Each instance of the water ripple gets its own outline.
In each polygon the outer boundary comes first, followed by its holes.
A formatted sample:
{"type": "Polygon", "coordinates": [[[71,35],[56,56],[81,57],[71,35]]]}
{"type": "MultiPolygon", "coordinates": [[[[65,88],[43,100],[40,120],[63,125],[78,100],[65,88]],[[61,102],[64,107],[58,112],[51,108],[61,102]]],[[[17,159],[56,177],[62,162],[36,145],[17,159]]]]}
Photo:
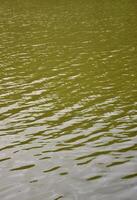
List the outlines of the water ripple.
{"type": "Polygon", "coordinates": [[[33,0],[28,2],[26,0],[20,3],[7,1],[2,4],[0,10],[0,94],[0,173],[0,198],[4,200],[11,199],[33,200],[40,199],[80,199],[105,199],[136,199],[137,143],[137,81],[136,52],[137,48],[136,35],[136,18],[135,1],[127,2],[120,1],[116,2],[109,1],[101,2],[90,1],[68,2],[42,1],[38,3],[33,0]]]}

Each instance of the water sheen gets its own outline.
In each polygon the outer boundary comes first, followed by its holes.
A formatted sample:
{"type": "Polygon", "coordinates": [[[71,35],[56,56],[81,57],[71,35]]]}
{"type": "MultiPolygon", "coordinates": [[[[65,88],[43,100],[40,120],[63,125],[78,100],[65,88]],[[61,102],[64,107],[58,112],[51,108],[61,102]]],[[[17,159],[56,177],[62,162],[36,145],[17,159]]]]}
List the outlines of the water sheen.
{"type": "Polygon", "coordinates": [[[74,1],[52,0],[26,0],[22,1],[16,0],[1,0],[0,13],[0,200],[7,200],[92,200],[136,200],[137,192],[137,79],[137,0],[132,0],[78,0],[74,1]]]}

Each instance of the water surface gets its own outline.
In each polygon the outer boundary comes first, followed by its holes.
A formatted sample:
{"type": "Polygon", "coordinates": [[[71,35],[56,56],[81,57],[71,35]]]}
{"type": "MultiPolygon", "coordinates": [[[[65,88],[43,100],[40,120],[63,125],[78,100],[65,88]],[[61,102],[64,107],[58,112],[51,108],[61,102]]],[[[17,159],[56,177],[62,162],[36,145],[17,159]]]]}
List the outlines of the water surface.
{"type": "Polygon", "coordinates": [[[7,200],[92,200],[136,200],[137,192],[137,71],[137,0],[78,0],[74,1],[52,0],[26,0],[22,1],[16,0],[1,1],[0,12],[0,200],[7,200]]]}

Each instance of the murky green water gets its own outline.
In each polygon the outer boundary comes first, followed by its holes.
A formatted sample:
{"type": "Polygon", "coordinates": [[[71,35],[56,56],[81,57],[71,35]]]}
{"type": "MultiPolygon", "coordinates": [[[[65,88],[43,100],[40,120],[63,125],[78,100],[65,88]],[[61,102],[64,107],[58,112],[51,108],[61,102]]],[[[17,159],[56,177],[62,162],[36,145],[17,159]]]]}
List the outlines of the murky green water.
{"type": "Polygon", "coordinates": [[[7,200],[113,200],[136,200],[137,196],[137,83],[137,0],[132,0],[78,0],[74,1],[62,0],[27,0],[23,1],[15,0],[1,1],[0,12],[0,200],[7,200]]]}

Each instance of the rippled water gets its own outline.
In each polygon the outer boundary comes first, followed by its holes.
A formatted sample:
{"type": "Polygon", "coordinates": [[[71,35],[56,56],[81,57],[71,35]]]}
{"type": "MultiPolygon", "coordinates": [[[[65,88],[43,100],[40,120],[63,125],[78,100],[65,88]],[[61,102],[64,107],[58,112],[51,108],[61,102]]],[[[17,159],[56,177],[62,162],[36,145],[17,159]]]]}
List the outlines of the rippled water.
{"type": "Polygon", "coordinates": [[[20,1],[14,0],[1,1],[0,14],[0,200],[7,200],[77,200],[136,200],[137,192],[137,79],[137,0],[132,0],[94,0],[58,1],[54,0],[40,1],[30,0],[20,1]]]}

